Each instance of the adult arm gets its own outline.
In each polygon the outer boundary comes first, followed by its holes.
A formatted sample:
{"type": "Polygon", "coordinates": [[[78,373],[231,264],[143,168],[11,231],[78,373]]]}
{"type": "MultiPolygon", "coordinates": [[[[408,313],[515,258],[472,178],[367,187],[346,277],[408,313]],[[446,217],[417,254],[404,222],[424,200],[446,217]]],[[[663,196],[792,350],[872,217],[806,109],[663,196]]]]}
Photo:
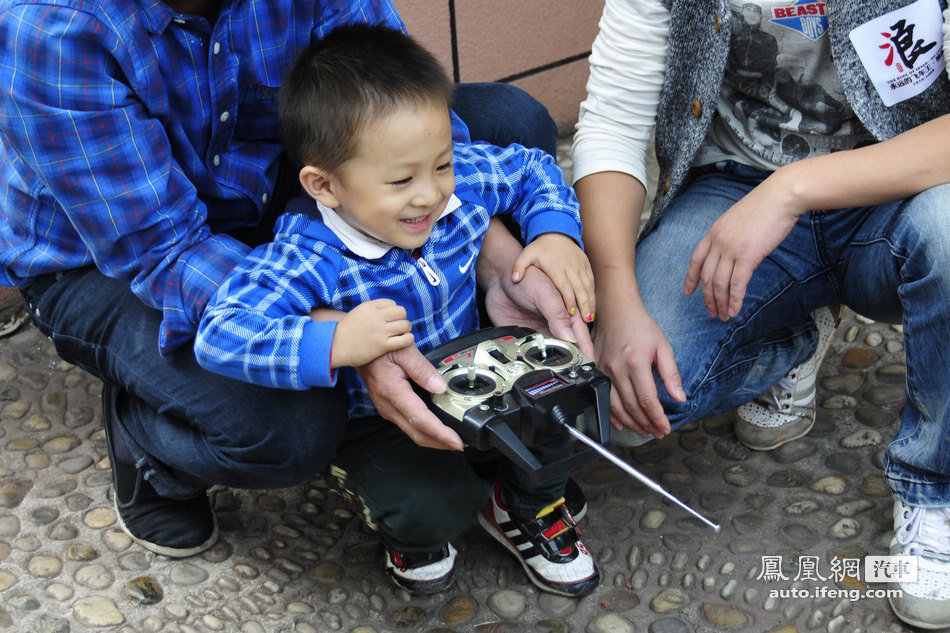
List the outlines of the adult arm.
{"type": "Polygon", "coordinates": [[[715,222],[692,254],[684,284],[684,292],[691,294],[701,282],[704,302],[711,317],[726,320],[739,314],[748,283],[757,265],[784,240],[800,215],[809,211],[867,206],[908,198],[927,189],[950,181],[950,115],[944,115],[886,141],[857,149],[837,152],[792,163],[777,170],[715,222]]]}
{"type": "Polygon", "coordinates": [[[581,206],[585,247],[593,268],[598,309],[595,339],[595,360],[612,379],[611,412],[614,426],[623,425],[639,433],[662,437],[670,431],[670,424],[659,401],[652,371],[655,366],[669,393],[680,399],[685,399],[669,343],[642,303],[635,276],[635,245],[646,194],[646,158],[656,116],[659,93],[665,73],[669,14],[660,3],[646,0],[607,0],[600,25],[601,29],[593,45],[587,98],[582,104],[573,150],[575,186],[581,206]]]}
{"type": "Polygon", "coordinates": [[[186,331],[189,338],[204,302],[211,296],[218,272],[229,270],[249,249],[227,236],[213,236],[206,224],[207,210],[174,155],[164,120],[146,109],[134,82],[144,81],[132,51],[98,14],[47,5],[22,5],[5,11],[0,26],[5,58],[0,73],[4,139],[19,161],[14,164],[23,181],[8,184],[20,212],[40,228],[25,247],[20,261],[41,260],[53,251],[61,268],[95,263],[105,274],[128,282],[133,292],[148,305],[164,311],[163,338],[174,344],[186,331]]]}

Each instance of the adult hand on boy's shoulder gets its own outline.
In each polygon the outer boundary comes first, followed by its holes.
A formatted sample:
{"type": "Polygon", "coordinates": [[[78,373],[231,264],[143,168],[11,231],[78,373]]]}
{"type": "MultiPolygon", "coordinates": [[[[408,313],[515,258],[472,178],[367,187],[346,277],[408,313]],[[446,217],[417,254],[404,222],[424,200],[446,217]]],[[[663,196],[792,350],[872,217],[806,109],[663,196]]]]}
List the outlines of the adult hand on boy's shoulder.
{"type": "Polygon", "coordinates": [[[418,445],[437,449],[462,450],[463,444],[460,437],[435,416],[413,389],[410,380],[433,393],[443,392],[446,387],[443,377],[414,345],[406,347],[386,354],[365,365],[357,368],[380,415],[394,423],[418,445]]]}

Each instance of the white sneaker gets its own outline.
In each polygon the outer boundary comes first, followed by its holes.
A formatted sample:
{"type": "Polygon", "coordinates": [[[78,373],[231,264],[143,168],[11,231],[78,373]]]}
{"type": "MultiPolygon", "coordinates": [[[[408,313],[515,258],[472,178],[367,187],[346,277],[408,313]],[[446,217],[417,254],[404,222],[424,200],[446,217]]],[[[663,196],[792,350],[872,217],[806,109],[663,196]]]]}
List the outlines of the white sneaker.
{"type": "Polygon", "coordinates": [[[890,545],[890,555],[917,556],[917,582],[893,582],[891,588],[900,590],[900,596],[888,598],[894,613],[905,623],[924,629],[941,629],[950,626],[950,507],[931,507],[911,506],[895,499],[894,512],[895,533],[890,545]]]}
{"type": "Polygon", "coordinates": [[[405,589],[414,595],[432,595],[448,589],[452,584],[454,577],[454,563],[458,551],[449,543],[438,552],[430,554],[403,554],[387,547],[385,551],[385,560],[386,570],[396,585],[405,589]]]}
{"type": "Polygon", "coordinates": [[[754,450],[771,450],[783,444],[806,435],[814,425],[816,413],[816,379],[819,367],[829,348],[840,319],[829,307],[823,307],[812,313],[819,335],[817,347],[813,355],[803,363],[795,367],[763,394],[738,408],[734,429],[737,439],[746,446],[754,450]]]}

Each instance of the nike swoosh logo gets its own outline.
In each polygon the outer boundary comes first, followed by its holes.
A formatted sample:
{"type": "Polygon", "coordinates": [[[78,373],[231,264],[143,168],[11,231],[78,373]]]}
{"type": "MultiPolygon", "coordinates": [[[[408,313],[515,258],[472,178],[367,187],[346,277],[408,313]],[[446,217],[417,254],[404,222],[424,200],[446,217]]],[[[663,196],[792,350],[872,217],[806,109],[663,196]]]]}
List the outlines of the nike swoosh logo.
{"type": "Polygon", "coordinates": [[[458,268],[461,274],[465,274],[471,266],[475,259],[477,253],[471,253],[469,258],[464,264],[460,264],[458,268]]]}

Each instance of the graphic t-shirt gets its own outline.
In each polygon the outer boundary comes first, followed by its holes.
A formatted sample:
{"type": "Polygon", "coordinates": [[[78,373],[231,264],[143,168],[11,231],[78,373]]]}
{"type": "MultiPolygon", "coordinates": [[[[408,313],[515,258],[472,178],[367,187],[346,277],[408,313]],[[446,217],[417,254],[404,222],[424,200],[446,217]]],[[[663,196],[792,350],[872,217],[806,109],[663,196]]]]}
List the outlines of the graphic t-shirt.
{"type": "Polygon", "coordinates": [[[733,24],[731,48],[715,118],[704,146],[697,157],[696,164],[700,165],[725,160],[733,160],[768,171],[804,158],[857,147],[873,140],[847,103],[841,83],[832,61],[825,2],[821,0],[752,1],[732,0],[733,24]]]}

